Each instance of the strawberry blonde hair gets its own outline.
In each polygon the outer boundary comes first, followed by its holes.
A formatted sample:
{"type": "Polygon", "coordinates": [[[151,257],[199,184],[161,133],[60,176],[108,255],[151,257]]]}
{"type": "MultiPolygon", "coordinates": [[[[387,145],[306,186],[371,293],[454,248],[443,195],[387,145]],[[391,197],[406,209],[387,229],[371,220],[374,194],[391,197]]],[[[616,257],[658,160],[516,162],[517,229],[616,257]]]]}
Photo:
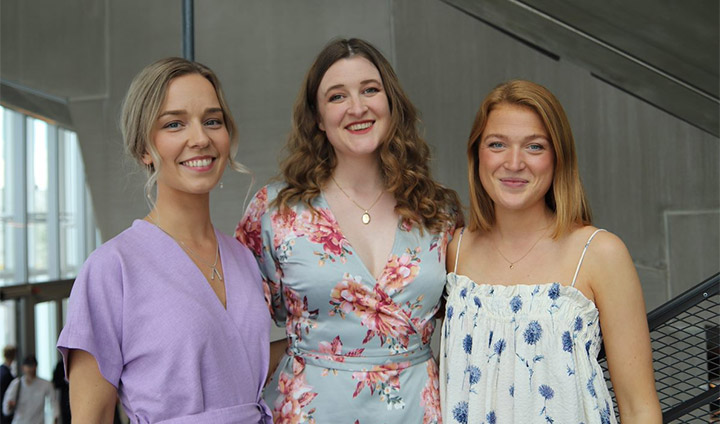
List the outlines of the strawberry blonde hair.
{"type": "Polygon", "coordinates": [[[479,168],[479,147],[489,116],[493,109],[500,105],[515,105],[530,109],[541,119],[549,136],[555,155],[555,161],[552,185],[545,196],[545,203],[555,214],[555,222],[552,237],[557,238],[576,225],[589,225],[593,222],[591,212],[579,174],[574,141],[569,122],[560,103],[548,89],[531,81],[519,80],[511,80],[495,87],[487,96],[480,107],[472,127],[467,149],[470,196],[470,215],[468,227],[471,231],[489,231],[495,222],[495,214],[494,203],[480,181],[479,168]]]}

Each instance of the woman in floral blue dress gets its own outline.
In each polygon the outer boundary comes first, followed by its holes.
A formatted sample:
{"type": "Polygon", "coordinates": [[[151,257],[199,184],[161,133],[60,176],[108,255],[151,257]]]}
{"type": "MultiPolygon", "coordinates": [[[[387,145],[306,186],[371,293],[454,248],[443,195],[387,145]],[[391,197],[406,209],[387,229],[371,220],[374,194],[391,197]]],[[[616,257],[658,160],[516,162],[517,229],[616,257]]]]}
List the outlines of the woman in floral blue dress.
{"type": "Polygon", "coordinates": [[[287,148],[289,155],[281,166],[284,182],[269,185],[257,192],[237,230],[236,236],[256,254],[266,285],[266,294],[275,320],[286,327],[287,340],[272,343],[271,368],[277,367],[265,390],[265,400],[273,411],[274,423],[392,424],[440,423],[438,368],[428,347],[445,282],[445,250],[458,218],[459,204],[456,194],[431,180],[428,164],[429,149],[418,134],[416,112],[402,90],[389,63],[374,47],[360,39],[333,41],[319,54],[307,75],[295,105],[292,131],[287,148]]]}
{"type": "Polygon", "coordinates": [[[650,343],[641,287],[631,259],[622,241],[611,233],[591,226],[591,217],[579,175],[570,125],[559,102],[546,88],[527,81],[510,81],[495,88],[486,98],[477,114],[468,145],[471,216],[467,229],[460,229],[449,248],[446,315],[442,330],[441,375],[441,399],[445,424],[561,423],[566,424],[616,423],[613,404],[596,358],[601,346],[601,329],[622,423],[661,423],[661,415],[654,384],[650,343]]]}

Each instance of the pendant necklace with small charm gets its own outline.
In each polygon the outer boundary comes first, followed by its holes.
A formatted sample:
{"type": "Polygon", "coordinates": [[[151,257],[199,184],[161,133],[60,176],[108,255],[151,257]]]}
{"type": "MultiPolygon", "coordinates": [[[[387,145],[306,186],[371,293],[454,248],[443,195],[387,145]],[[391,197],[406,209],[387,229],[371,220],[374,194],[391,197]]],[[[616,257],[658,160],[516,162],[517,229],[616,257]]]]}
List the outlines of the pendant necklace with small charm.
{"type": "Polygon", "coordinates": [[[332,175],[331,178],[334,183],[338,188],[352,203],[363,211],[361,218],[361,220],[364,225],[368,225],[371,221],[370,211],[378,202],[382,196],[384,192],[381,190],[374,202],[367,208],[364,207],[357,203],[338,183],[332,175]]]}
{"type": "Polygon", "coordinates": [[[179,240],[162,228],[156,220],[151,216],[151,215],[147,215],[154,225],[170,237],[184,249],[187,252],[194,258],[203,265],[208,267],[211,269],[210,280],[215,280],[216,275],[220,281],[223,281],[223,278],[219,271],[218,272],[217,266],[219,255],[219,244],[216,238],[215,256],[213,264],[211,264],[202,259],[199,255],[183,242],[184,241],[179,240]]]}
{"type": "Polygon", "coordinates": [[[545,228],[541,235],[521,257],[511,262],[500,250],[496,245],[491,236],[490,240],[493,247],[500,255],[509,265],[509,269],[513,269],[515,265],[527,256],[545,235],[547,231],[547,228],[545,228]]]}

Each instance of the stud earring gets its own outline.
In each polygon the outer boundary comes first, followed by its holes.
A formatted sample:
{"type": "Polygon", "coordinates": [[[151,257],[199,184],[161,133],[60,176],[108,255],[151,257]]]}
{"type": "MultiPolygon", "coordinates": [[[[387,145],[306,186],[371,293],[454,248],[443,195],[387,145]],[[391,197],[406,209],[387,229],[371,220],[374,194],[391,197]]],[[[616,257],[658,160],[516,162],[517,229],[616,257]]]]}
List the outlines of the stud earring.
{"type": "Polygon", "coordinates": [[[220,189],[223,189],[224,186],[223,181],[220,181],[219,186],[220,189]]]}

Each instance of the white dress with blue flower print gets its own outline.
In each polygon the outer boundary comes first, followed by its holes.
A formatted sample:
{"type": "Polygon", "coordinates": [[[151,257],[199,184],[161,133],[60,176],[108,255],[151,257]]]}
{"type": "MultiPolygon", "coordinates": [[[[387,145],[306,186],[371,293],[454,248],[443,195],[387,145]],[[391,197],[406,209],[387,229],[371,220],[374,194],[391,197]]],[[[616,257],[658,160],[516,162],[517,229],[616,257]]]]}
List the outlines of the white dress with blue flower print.
{"type": "MultiPolygon", "coordinates": [[[[574,286],[577,270],[571,286],[555,283],[532,285],[499,285],[477,284],[464,275],[448,273],[446,314],[442,332],[440,367],[440,390],[443,420],[447,424],[469,424],[546,423],[569,424],[616,423],[612,401],[597,360],[601,339],[598,309],[574,286]]],[[[578,265],[578,271],[588,246],[598,230],[587,241],[578,265]]]]}

